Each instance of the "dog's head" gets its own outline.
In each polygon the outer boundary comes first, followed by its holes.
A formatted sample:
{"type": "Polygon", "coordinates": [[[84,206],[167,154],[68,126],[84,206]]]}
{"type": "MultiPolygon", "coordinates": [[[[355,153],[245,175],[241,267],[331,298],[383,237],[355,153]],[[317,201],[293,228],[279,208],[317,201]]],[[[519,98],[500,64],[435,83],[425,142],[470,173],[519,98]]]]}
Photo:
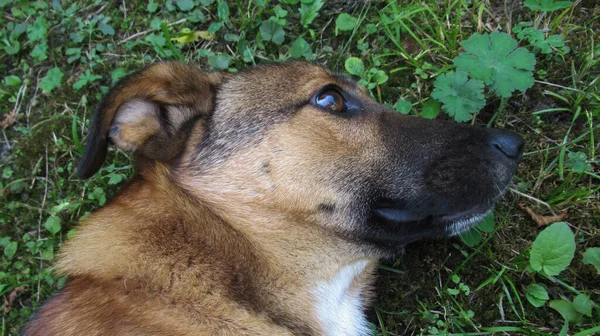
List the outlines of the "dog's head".
{"type": "Polygon", "coordinates": [[[105,157],[108,138],[122,149],[135,152],[140,160],[168,167],[172,181],[225,218],[251,225],[265,225],[264,230],[269,230],[272,221],[313,227],[360,244],[372,246],[386,254],[409,242],[422,238],[456,234],[468,228],[488,213],[496,200],[507,187],[521,157],[524,142],[517,134],[501,130],[476,128],[448,122],[427,120],[399,114],[372,100],[366,92],[353,81],[313,64],[295,62],[278,65],[262,66],[236,74],[202,73],[193,67],[175,63],[158,64],[135,73],[122,80],[100,104],[91,125],[85,154],[78,167],[80,176],[89,177],[99,169],[105,157]]]}

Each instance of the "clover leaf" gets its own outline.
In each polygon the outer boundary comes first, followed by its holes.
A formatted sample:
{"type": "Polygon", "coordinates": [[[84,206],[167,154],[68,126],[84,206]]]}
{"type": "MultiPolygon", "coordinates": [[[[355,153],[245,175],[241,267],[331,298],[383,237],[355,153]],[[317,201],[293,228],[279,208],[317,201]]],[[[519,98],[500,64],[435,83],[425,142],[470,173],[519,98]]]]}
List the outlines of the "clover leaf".
{"type": "Polygon", "coordinates": [[[534,85],[533,71],[535,63],[535,55],[521,47],[517,48],[517,41],[505,33],[494,32],[490,34],[474,34],[467,40],[460,44],[467,50],[454,59],[454,63],[457,67],[457,71],[465,71],[472,77],[483,81],[497,96],[509,97],[514,90],[524,91],[534,85]]]}
{"type": "Polygon", "coordinates": [[[442,109],[451,116],[458,122],[465,122],[471,119],[474,112],[478,111],[485,106],[485,101],[483,93],[484,83],[476,79],[469,79],[466,72],[459,71],[455,72],[448,72],[437,77],[434,85],[435,87],[432,93],[433,98],[443,103],[442,109]]]}

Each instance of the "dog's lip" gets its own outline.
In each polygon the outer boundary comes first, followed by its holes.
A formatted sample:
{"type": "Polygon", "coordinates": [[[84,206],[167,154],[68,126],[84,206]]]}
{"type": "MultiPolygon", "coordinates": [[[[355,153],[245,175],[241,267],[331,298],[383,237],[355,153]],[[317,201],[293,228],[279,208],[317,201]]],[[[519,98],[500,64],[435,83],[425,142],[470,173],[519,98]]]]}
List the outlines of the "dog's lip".
{"type": "Polygon", "coordinates": [[[445,223],[452,223],[475,217],[490,210],[482,204],[478,204],[469,208],[466,210],[456,212],[444,215],[436,215],[429,213],[418,211],[413,211],[399,208],[383,207],[375,208],[374,211],[378,216],[395,223],[402,223],[417,222],[429,219],[445,223]]]}

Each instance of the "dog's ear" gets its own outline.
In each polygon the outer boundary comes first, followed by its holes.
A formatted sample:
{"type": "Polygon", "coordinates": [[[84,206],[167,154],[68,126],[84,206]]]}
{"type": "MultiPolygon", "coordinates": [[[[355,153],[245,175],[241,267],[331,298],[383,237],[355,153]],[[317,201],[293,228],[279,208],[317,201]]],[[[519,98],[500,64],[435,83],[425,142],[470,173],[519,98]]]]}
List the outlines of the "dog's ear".
{"type": "Polygon", "coordinates": [[[181,152],[189,132],[183,131],[200,118],[208,116],[214,107],[216,92],[226,76],[220,73],[203,73],[194,67],[180,63],[173,62],[153,65],[127,76],[116,85],[98,105],[91,122],[85,150],[82,158],[77,167],[77,174],[84,179],[90,177],[98,171],[105,160],[109,138],[120,148],[151,159],[166,161],[173,158],[181,152]]]}

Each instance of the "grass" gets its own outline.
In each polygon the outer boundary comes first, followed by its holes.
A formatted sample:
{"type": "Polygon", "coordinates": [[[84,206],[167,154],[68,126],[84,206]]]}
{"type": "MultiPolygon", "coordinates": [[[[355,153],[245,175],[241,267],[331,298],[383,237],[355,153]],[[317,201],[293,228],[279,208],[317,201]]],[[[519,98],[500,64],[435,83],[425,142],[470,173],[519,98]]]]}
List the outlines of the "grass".
{"type": "MultiPolygon", "coordinates": [[[[572,300],[581,292],[600,303],[600,276],[593,266],[582,263],[582,254],[590,247],[599,246],[600,210],[598,141],[600,133],[600,5],[595,1],[577,1],[573,6],[551,12],[529,9],[517,1],[418,0],[323,3],[317,0],[255,1],[184,0],[142,3],[131,1],[86,1],[0,1],[4,14],[0,19],[0,251],[0,291],[2,310],[1,335],[16,335],[35,309],[65,282],[50,271],[54,255],[62,243],[76,232],[76,222],[106,202],[133,172],[129,155],[120,151],[110,151],[107,165],[92,179],[83,182],[74,176],[74,167],[80,156],[93,106],[115,81],[131,71],[160,60],[184,60],[208,70],[238,71],[258,63],[281,62],[296,56],[324,64],[343,73],[348,58],[360,58],[363,69],[356,72],[376,100],[418,117],[431,109],[438,118],[448,119],[431,95],[437,77],[455,70],[453,59],[463,51],[460,43],[475,33],[510,32],[519,22],[529,22],[545,36],[560,35],[568,49],[554,47],[546,54],[524,39],[518,44],[535,54],[534,85],[523,93],[516,92],[506,99],[487,94],[485,108],[475,112],[469,122],[483,128],[487,125],[514,130],[526,138],[526,152],[513,186],[495,210],[495,227],[471,247],[458,238],[409,245],[401,259],[384,262],[379,269],[378,298],[368,317],[379,335],[418,334],[511,334],[554,335],[564,332],[564,317],[547,303],[536,309],[526,298],[526,287],[537,283],[547,289],[551,300],[572,300]],[[517,206],[521,202],[543,216],[567,212],[566,220],[574,234],[576,248],[574,261],[557,276],[548,276],[528,270],[531,246],[541,229],[517,206]]],[[[585,336],[599,332],[600,312],[596,305],[590,314],[568,323],[569,333],[585,336]]]]}

